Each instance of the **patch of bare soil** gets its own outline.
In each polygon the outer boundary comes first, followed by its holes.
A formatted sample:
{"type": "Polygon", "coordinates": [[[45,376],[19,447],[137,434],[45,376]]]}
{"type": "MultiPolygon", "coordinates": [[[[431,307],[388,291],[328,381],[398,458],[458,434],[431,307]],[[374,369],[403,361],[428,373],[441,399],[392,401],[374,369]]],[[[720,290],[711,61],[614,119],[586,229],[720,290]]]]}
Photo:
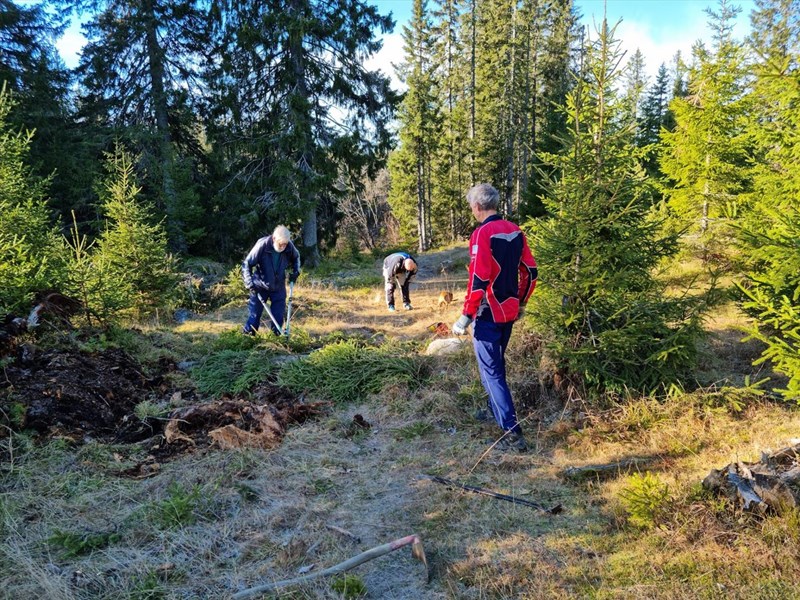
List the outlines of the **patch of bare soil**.
{"type": "Polygon", "coordinates": [[[75,350],[54,349],[38,352],[31,345],[15,362],[4,369],[5,378],[0,385],[0,410],[9,428],[34,430],[44,437],[62,436],[80,442],[89,439],[118,443],[132,443],[159,436],[147,459],[127,474],[133,476],[149,475],[157,471],[151,465],[211,445],[224,449],[247,447],[267,449],[279,445],[289,425],[303,422],[319,413],[321,404],[307,404],[286,390],[267,384],[256,386],[248,397],[227,397],[215,402],[195,403],[192,391],[176,393],[165,381],[164,374],[176,368],[170,361],[162,361],[158,375],[149,378],[138,363],[121,349],[112,349],[91,353],[75,350]],[[139,418],[135,413],[136,406],[146,400],[165,403],[176,395],[184,405],[170,412],[167,419],[139,418]]]}
{"type": "Polygon", "coordinates": [[[269,449],[279,445],[291,424],[299,424],[319,414],[325,403],[305,404],[292,394],[280,388],[264,384],[255,389],[253,400],[234,398],[180,408],[172,412],[164,429],[164,437],[158,453],[163,457],[181,452],[186,449],[215,445],[222,449],[247,448],[269,449]]]}
{"type": "Polygon", "coordinates": [[[162,375],[147,377],[136,362],[121,349],[112,349],[91,353],[75,350],[46,350],[38,353],[31,346],[19,359],[4,369],[5,378],[0,384],[0,407],[13,425],[34,430],[44,435],[64,435],[78,439],[88,437],[111,441],[117,440],[121,431],[132,418],[135,406],[150,396],[166,393],[162,375]]]}

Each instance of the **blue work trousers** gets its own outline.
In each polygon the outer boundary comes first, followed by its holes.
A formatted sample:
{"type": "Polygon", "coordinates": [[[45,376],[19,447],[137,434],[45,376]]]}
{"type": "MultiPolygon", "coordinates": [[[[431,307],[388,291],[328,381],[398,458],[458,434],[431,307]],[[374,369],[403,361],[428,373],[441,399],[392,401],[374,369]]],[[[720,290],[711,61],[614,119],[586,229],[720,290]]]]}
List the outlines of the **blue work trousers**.
{"type": "Polygon", "coordinates": [[[513,431],[521,434],[521,429],[517,422],[517,418],[510,390],[506,381],[506,371],[504,355],[512,332],[513,322],[505,323],[496,323],[479,319],[474,322],[473,329],[473,343],[482,384],[488,395],[488,405],[498,425],[505,431],[513,431]]]}
{"type": "MultiPolygon", "coordinates": [[[[284,289],[267,292],[262,291],[258,292],[262,298],[267,302],[276,321],[282,326],[285,312],[286,292],[285,287],[284,289]]],[[[251,292],[248,303],[249,315],[244,328],[245,333],[251,333],[259,330],[260,322],[264,308],[255,292],[251,292]]],[[[272,331],[279,335],[283,332],[277,329],[267,314],[266,318],[272,331]]]]}

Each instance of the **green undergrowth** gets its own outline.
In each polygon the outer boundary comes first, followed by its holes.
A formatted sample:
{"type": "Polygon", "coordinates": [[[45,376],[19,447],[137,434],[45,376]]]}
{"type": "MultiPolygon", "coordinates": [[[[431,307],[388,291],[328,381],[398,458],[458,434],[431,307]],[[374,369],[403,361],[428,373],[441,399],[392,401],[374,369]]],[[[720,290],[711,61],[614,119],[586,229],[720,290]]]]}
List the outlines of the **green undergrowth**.
{"type": "Polygon", "coordinates": [[[88,554],[96,550],[99,550],[117,542],[121,538],[120,534],[113,532],[79,532],[63,531],[58,528],[48,541],[52,547],[62,548],[62,555],[66,558],[76,557],[81,555],[88,554]]]}
{"type": "Polygon", "coordinates": [[[347,255],[335,256],[323,261],[319,266],[309,272],[310,278],[330,285],[338,289],[347,289],[370,288],[383,285],[383,277],[380,267],[376,267],[376,257],[370,254],[360,253],[348,253],[347,255]]]}
{"type": "Polygon", "coordinates": [[[200,392],[215,397],[228,393],[238,394],[247,392],[256,384],[272,379],[277,369],[274,358],[279,354],[273,350],[223,350],[210,354],[198,365],[192,371],[192,375],[200,392]]]}
{"type": "Polygon", "coordinates": [[[283,365],[278,375],[278,383],[296,392],[310,392],[338,403],[358,400],[369,394],[379,392],[385,385],[404,381],[412,386],[419,385],[425,377],[428,369],[426,360],[412,352],[410,348],[396,343],[376,347],[366,346],[354,340],[344,340],[324,347],[311,353],[308,357],[283,365]]]}

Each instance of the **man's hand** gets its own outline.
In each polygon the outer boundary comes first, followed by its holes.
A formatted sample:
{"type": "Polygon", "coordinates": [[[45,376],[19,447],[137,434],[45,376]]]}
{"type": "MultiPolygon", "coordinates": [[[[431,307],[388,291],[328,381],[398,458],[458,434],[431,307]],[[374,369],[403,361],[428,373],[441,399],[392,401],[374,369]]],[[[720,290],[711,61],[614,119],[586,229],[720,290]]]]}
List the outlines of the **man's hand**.
{"type": "Polygon", "coordinates": [[[290,283],[295,283],[297,280],[299,276],[299,272],[291,272],[288,278],[290,283]]]}
{"type": "Polygon", "coordinates": [[[271,289],[268,283],[265,282],[259,278],[254,277],[252,280],[250,290],[257,293],[260,292],[269,292],[271,289]]]}
{"type": "Polygon", "coordinates": [[[526,312],[526,306],[521,304],[519,307],[518,314],[515,320],[516,321],[517,321],[521,320],[524,316],[526,312]]]}
{"type": "Polygon", "coordinates": [[[460,336],[465,334],[468,327],[472,321],[472,318],[466,315],[461,315],[459,319],[455,322],[452,328],[453,333],[460,336]]]}

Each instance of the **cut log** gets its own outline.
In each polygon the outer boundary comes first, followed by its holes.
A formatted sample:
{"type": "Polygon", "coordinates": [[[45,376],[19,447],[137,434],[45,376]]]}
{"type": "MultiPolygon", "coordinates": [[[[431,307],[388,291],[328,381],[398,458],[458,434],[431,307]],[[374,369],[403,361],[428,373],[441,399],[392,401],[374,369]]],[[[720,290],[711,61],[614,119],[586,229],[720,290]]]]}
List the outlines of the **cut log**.
{"type": "Polygon", "coordinates": [[[635,457],[624,460],[610,463],[585,465],[577,467],[568,467],[562,471],[562,476],[569,480],[600,479],[604,479],[618,476],[640,468],[644,466],[649,466],[661,459],[655,457],[635,457]]]}
{"type": "Polygon", "coordinates": [[[702,484],[704,488],[713,492],[725,495],[744,509],[763,513],[769,511],[779,513],[789,508],[800,506],[800,464],[798,464],[800,445],[796,444],[772,453],[763,453],[759,462],[747,463],[738,461],[731,463],[722,469],[713,469],[703,480],[702,484]]]}

